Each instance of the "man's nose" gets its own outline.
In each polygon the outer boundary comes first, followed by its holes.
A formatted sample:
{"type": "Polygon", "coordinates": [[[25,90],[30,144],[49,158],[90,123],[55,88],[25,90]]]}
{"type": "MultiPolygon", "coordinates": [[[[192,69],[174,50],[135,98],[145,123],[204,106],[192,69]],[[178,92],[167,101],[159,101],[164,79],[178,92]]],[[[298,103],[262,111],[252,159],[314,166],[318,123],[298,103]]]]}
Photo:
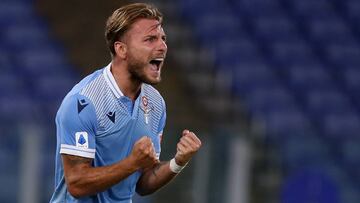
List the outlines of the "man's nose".
{"type": "Polygon", "coordinates": [[[159,51],[164,52],[166,53],[167,51],[167,45],[165,41],[163,40],[161,40],[159,46],[159,51]]]}

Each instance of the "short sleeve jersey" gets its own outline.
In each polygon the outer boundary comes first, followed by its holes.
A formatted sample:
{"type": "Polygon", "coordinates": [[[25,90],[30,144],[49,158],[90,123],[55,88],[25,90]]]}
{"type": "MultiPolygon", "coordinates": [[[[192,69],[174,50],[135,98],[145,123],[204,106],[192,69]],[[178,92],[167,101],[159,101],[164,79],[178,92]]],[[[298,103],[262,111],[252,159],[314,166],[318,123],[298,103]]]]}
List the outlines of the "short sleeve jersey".
{"type": "Polygon", "coordinates": [[[143,136],[151,137],[158,159],[161,151],[160,143],[166,118],[165,102],[157,90],[150,85],[146,84],[142,85],[140,94],[135,101],[131,101],[129,98],[124,96],[117,85],[113,76],[110,70],[111,64],[93,73],[82,80],[66,95],[57,113],[56,119],[57,135],[57,141],[55,171],[55,191],[50,202],[57,203],[63,202],[70,203],[107,202],[130,203],[135,190],[136,184],[141,174],[140,170],[134,173],[122,181],[105,191],[92,196],[75,199],[67,190],[65,182],[61,154],[65,154],[89,158],[93,159],[93,166],[96,167],[113,164],[125,158],[131,153],[134,143],[143,136]]]}

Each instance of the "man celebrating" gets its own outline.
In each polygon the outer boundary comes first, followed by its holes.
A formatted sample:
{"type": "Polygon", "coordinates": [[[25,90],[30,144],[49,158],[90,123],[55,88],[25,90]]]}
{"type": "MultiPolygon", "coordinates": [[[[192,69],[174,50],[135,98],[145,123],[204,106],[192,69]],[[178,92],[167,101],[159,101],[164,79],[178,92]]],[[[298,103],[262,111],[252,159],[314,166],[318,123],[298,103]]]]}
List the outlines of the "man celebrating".
{"type": "Polygon", "coordinates": [[[56,203],[61,202],[104,202],[131,203],[131,199],[135,191],[141,195],[151,194],[166,184],[182,170],[201,146],[201,142],[194,133],[188,130],[184,130],[178,143],[175,157],[167,162],[159,162],[160,143],[166,118],[165,103],[159,92],[150,86],[161,82],[161,71],[167,51],[166,38],[162,25],[162,14],[155,8],[147,4],[135,3],[117,9],[108,19],[106,25],[105,37],[113,59],[110,64],[104,68],[96,71],[79,82],[65,97],[59,109],[56,117],[57,135],[56,175],[55,180],[56,186],[55,191],[50,202],[56,203]]]}

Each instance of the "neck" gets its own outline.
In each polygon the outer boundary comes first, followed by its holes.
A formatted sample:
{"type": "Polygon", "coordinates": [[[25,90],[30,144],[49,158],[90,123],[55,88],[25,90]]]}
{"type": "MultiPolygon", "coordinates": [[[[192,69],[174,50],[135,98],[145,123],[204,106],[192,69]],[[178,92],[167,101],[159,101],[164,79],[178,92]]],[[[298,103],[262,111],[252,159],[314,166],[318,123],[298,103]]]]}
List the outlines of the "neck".
{"type": "Polygon", "coordinates": [[[126,64],[122,63],[124,62],[119,61],[114,58],[112,61],[111,66],[111,72],[113,75],[118,86],[124,95],[135,101],[140,92],[142,83],[140,81],[136,80],[133,79],[130,74],[127,70],[126,64]]]}

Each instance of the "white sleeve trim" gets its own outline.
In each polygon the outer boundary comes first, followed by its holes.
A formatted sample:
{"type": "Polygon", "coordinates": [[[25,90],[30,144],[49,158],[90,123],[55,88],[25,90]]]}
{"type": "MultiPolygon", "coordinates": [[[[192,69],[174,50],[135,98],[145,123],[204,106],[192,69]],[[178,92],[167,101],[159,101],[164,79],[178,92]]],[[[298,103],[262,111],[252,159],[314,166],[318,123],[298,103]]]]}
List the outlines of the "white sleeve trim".
{"type": "Polygon", "coordinates": [[[86,149],[74,146],[73,145],[61,144],[60,153],[61,154],[66,154],[78,156],[89,158],[95,158],[95,149],[86,149]]]}

